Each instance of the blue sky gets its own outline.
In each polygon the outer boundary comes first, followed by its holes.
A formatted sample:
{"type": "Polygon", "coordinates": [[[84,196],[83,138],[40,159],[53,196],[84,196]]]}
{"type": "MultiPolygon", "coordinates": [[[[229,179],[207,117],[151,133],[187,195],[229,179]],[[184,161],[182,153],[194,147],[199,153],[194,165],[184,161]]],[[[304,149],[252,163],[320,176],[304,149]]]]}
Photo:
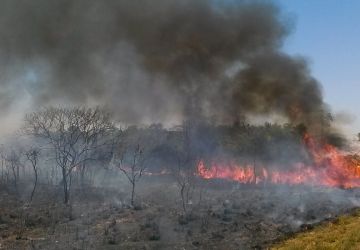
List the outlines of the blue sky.
{"type": "Polygon", "coordinates": [[[358,69],[360,62],[360,0],[276,0],[285,14],[293,18],[295,22],[293,31],[284,44],[284,50],[291,54],[301,55],[308,59],[314,76],[321,82],[326,102],[330,104],[334,112],[339,112],[344,111],[352,115],[354,121],[346,128],[348,133],[355,133],[360,132],[360,69],[358,69]]]}

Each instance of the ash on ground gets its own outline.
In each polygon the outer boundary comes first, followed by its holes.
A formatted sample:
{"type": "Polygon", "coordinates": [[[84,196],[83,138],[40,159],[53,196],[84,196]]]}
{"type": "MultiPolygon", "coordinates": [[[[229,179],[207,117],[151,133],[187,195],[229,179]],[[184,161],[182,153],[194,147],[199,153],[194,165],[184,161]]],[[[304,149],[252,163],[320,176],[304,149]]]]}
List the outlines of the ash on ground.
{"type": "Polygon", "coordinates": [[[360,191],[356,189],[348,190],[304,186],[246,185],[220,180],[200,180],[197,188],[189,189],[186,211],[182,207],[177,185],[172,179],[165,176],[147,176],[138,187],[138,195],[134,207],[129,206],[127,187],[117,188],[82,188],[75,190],[72,204],[66,206],[55,196],[49,186],[41,186],[38,197],[31,204],[27,204],[7,190],[1,190],[0,227],[0,249],[146,249],[265,249],[274,243],[299,231],[310,229],[315,225],[327,220],[333,220],[340,214],[349,213],[360,205],[360,191]]]}

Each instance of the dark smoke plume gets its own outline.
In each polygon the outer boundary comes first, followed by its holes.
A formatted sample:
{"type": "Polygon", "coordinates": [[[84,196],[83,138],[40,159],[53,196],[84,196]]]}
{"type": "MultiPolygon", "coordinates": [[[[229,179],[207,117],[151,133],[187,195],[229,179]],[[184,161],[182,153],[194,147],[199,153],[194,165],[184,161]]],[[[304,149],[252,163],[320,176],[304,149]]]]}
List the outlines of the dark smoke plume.
{"type": "Polygon", "coordinates": [[[309,122],[325,109],[319,85],[311,76],[304,60],[286,55],[281,52],[281,44],[291,28],[277,7],[267,1],[232,1],[180,0],[77,0],[3,0],[0,4],[0,39],[1,109],[5,110],[26,95],[33,106],[52,104],[85,104],[106,105],[125,122],[163,121],[191,116],[215,117],[223,122],[235,120],[249,113],[262,114],[277,112],[296,122],[309,122]]]}

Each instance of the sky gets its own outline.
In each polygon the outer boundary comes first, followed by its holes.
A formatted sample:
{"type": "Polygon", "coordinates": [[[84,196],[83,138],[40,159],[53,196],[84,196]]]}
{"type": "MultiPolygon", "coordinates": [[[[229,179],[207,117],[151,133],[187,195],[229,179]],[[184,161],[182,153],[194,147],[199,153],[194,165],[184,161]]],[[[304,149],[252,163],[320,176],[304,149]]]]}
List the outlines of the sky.
{"type": "MultiPolygon", "coordinates": [[[[336,114],[343,113],[341,121],[346,121],[344,132],[349,135],[360,132],[360,102],[358,98],[360,91],[360,71],[357,71],[357,66],[360,65],[360,49],[357,47],[360,42],[360,0],[263,0],[266,1],[273,1],[279,5],[281,11],[293,21],[293,31],[286,40],[283,48],[288,54],[304,56],[310,63],[311,72],[319,81],[322,85],[326,102],[332,107],[332,111],[336,114]],[[345,111],[348,115],[344,115],[345,111]]],[[[18,93],[22,93],[23,98],[16,101],[16,106],[10,114],[16,117],[7,120],[0,123],[0,131],[13,130],[13,121],[22,119],[24,110],[30,107],[32,92],[28,91],[37,88],[33,87],[39,82],[35,73],[30,70],[29,72],[25,71],[21,75],[14,71],[16,76],[11,82],[11,86],[15,86],[14,92],[18,93]],[[24,81],[27,84],[24,91],[24,81]]],[[[7,18],[15,16],[15,18],[9,18],[14,22],[15,28],[10,25],[9,38],[13,38],[12,31],[25,37],[38,37],[38,32],[47,38],[36,27],[37,22],[32,22],[33,14],[39,13],[36,11],[25,15],[25,24],[31,24],[30,27],[21,25],[17,26],[17,15],[8,14],[7,18]],[[22,32],[23,27],[27,32],[22,32]]],[[[121,105],[114,101],[116,108],[118,112],[118,107],[125,107],[126,113],[138,114],[135,112],[127,112],[129,106],[134,107],[141,107],[135,110],[140,111],[138,115],[145,113],[151,113],[152,109],[143,109],[145,105],[140,102],[140,106],[138,99],[126,94],[125,98],[119,98],[119,91],[113,91],[113,86],[119,86],[109,81],[111,97],[115,97],[114,100],[124,100],[126,105],[121,105]],[[128,98],[135,100],[136,105],[128,105],[128,98]]],[[[52,43],[56,48],[56,44],[66,44],[64,56],[59,58],[50,53],[48,56],[51,60],[64,60],[68,64],[72,62],[71,66],[77,66],[78,60],[72,60],[74,56],[73,45],[70,39],[64,39],[60,36],[61,43],[52,43]]],[[[96,62],[96,65],[106,65],[106,75],[114,73],[114,79],[119,80],[115,68],[119,65],[117,63],[118,58],[132,57],[132,54],[113,53],[115,54],[109,58],[112,60],[107,60],[96,62]]],[[[16,49],[17,44],[23,44],[25,48],[33,47],[38,48],[38,41],[33,39],[19,39],[18,43],[13,43],[16,49]]],[[[84,48],[92,48],[93,44],[97,45],[108,44],[101,39],[94,39],[94,37],[101,37],[102,31],[99,36],[90,36],[91,39],[84,39],[84,41],[92,40],[89,44],[85,42],[84,48]]],[[[46,66],[46,63],[39,61],[35,61],[33,68],[39,68],[39,72],[45,75],[50,71],[46,66]]],[[[150,98],[149,91],[144,91],[147,97],[140,100],[159,100],[158,96],[167,96],[156,92],[152,94],[157,98],[150,98]]],[[[85,91],[78,91],[68,84],[69,88],[63,88],[65,92],[82,94],[85,91]]],[[[84,80],[76,78],[78,74],[73,78],[87,84],[94,78],[89,77],[84,80]]],[[[95,86],[91,88],[85,88],[92,94],[98,90],[95,86]]],[[[61,16],[61,8],[55,7],[54,12],[61,16]]],[[[131,90],[135,93],[139,92],[135,83],[131,90]]],[[[64,27],[71,23],[68,19],[64,19],[64,27]]],[[[82,29],[81,22],[77,25],[88,35],[87,29],[82,29]]],[[[109,30],[100,25],[101,29],[94,26],[95,31],[104,29],[109,30]]],[[[79,52],[81,61],[83,54],[82,50],[74,50],[79,52]]],[[[52,86],[63,86],[56,81],[52,86]]],[[[145,79],[136,79],[133,81],[143,82],[145,79]]],[[[158,109],[158,103],[155,101],[154,109],[158,109]]],[[[17,99],[12,96],[7,96],[7,99],[17,99]]],[[[105,59],[110,53],[104,55],[99,52],[105,59]]],[[[59,91],[54,91],[61,96],[63,92],[59,91]]],[[[68,27],[79,27],[78,26],[72,24],[68,27]]],[[[44,83],[52,80],[45,78],[44,83]]],[[[49,21],[51,28],[55,24],[49,21]]],[[[107,22],[98,22],[102,25],[108,23],[107,22]]],[[[78,89],[83,90],[80,83],[78,89]]],[[[222,2],[227,0],[212,0],[222,2]]],[[[50,38],[54,35],[50,31],[50,38]]],[[[73,38],[78,38],[78,36],[69,36],[73,38]]],[[[106,100],[113,101],[113,99],[106,98],[106,100]]],[[[94,82],[103,83],[103,80],[94,82]]],[[[64,30],[77,30],[69,28],[64,30]]],[[[63,65],[61,62],[55,65],[63,65]]],[[[46,12],[45,18],[49,17],[46,12]]],[[[104,20],[108,20],[107,15],[104,20]]],[[[188,15],[185,20],[189,20],[188,15]]],[[[62,72],[58,76],[63,76],[62,72]]],[[[14,51],[23,51],[14,49],[14,51]]],[[[33,51],[25,49],[24,51],[33,51]]],[[[171,43],[172,39],[167,42],[171,43]]],[[[142,41],[147,39],[139,39],[142,41]]],[[[9,72],[10,76],[13,72],[9,72]]]]}
{"type": "Polygon", "coordinates": [[[282,10],[286,15],[290,15],[294,22],[294,27],[293,31],[284,44],[284,50],[291,54],[304,56],[309,60],[313,75],[319,80],[322,85],[326,102],[331,106],[334,113],[342,112],[346,112],[346,124],[344,132],[350,135],[360,132],[360,71],[359,67],[360,63],[360,1],[356,0],[277,0],[282,10]]]}

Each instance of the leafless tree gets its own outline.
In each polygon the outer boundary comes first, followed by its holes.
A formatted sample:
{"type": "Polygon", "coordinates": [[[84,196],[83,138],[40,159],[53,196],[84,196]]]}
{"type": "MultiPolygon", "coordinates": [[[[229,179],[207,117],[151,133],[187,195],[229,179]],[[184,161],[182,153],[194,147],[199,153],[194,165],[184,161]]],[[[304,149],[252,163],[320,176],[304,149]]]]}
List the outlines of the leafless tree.
{"type": "Polygon", "coordinates": [[[0,150],[1,166],[1,179],[3,184],[7,183],[8,181],[8,172],[6,168],[5,161],[3,145],[2,144],[0,150]]]}
{"type": "Polygon", "coordinates": [[[184,161],[179,160],[177,167],[177,168],[173,173],[175,177],[177,185],[178,186],[181,200],[181,203],[184,214],[188,214],[188,207],[190,203],[192,191],[193,191],[195,182],[194,178],[194,174],[193,170],[184,164],[184,161]]]}
{"type": "Polygon", "coordinates": [[[25,152],[25,155],[27,159],[31,164],[34,174],[34,185],[31,194],[30,198],[30,202],[31,204],[37,186],[38,178],[38,161],[40,153],[40,149],[36,148],[32,148],[25,152]]]}
{"type": "Polygon", "coordinates": [[[181,200],[181,203],[184,214],[187,215],[189,211],[188,207],[190,203],[192,192],[195,187],[195,175],[194,177],[195,169],[196,157],[192,150],[191,141],[192,135],[193,125],[189,120],[183,124],[182,129],[182,142],[176,150],[176,157],[177,163],[176,167],[173,171],[174,176],[178,187],[181,200]]]}
{"type": "Polygon", "coordinates": [[[68,204],[70,197],[71,178],[73,170],[81,166],[84,162],[92,160],[92,152],[108,143],[101,138],[106,138],[108,134],[112,132],[114,127],[109,114],[98,108],[94,109],[90,108],[82,108],[78,107],[70,109],[49,107],[34,113],[28,114],[25,118],[24,132],[43,139],[49,144],[54,154],[54,159],[57,166],[61,169],[63,190],[64,194],[64,203],[68,204]]]}
{"type": "Polygon", "coordinates": [[[13,179],[13,183],[16,193],[18,193],[18,184],[20,177],[20,169],[22,166],[21,159],[21,152],[17,150],[13,149],[12,149],[8,152],[3,152],[2,157],[4,161],[6,167],[8,171],[8,175],[12,175],[13,179]]]}
{"type": "Polygon", "coordinates": [[[131,185],[131,206],[134,206],[134,202],[135,192],[136,183],[140,180],[147,166],[144,163],[144,155],[143,150],[138,143],[135,147],[131,147],[123,145],[120,148],[118,154],[118,163],[116,164],[117,168],[121,170],[127,178],[131,185]]]}

